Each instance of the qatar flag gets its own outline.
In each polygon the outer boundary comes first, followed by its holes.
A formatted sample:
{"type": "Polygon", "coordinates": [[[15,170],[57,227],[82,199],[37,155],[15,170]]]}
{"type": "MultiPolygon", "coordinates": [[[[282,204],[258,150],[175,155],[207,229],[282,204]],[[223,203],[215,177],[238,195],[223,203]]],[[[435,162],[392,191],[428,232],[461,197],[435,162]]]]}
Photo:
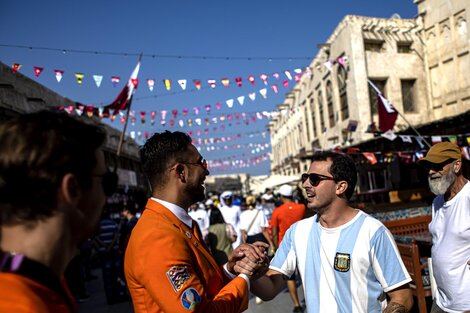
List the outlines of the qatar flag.
{"type": "Polygon", "coordinates": [[[394,126],[397,119],[398,113],[394,108],[390,102],[380,94],[378,94],[377,97],[377,101],[379,117],[379,129],[383,132],[385,132],[389,130],[392,130],[394,126]]]}
{"type": "Polygon", "coordinates": [[[138,62],[129,79],[127,83],[123,88],[114,101],[110,104],[104,107],[106,109],[112,109],[116,113],[119,111],[125,110],[129,108],[132,100],[132,96],[133,96],[138,85],[138,80],[137,78],[139,71],[141,63],[141,57],[140,55],[138,62]]]}

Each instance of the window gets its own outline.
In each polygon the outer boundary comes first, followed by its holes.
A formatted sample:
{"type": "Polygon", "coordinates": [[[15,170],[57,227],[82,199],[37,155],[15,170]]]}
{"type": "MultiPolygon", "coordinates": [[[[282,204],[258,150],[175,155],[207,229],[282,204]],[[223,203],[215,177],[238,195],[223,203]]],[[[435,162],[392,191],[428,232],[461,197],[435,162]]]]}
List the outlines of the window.
{"type": "Polygon", "coordinates": [[[309,121],[308,110],[307,106],[304,107],[305,124],[307,138],[307,142],[310,142],[310,138],[309,121]]]}
{"type": "Polygon", "coordinates": [[[414,97],[415,92],[414,88],[415,84],[415,80],[401,80],[401,88],[402,98],[403,108],[404,112],[415,112],[414,97]]]}
{"type": "Polygon", "coordinates": [[[313,132],[313,138],[316,138],[316,125],[315,112],[314,101],[313,96],[310,101],[311,115],[312,126],[313,132]]]}
{"type": "Polygon", "coordinates": [[[320,119],[321,133],[326,132],[324,117],[323,108],[323,102],[322,93],[320,89],[318,92],[318,103],[320,119]]]}
{"type": "Polygon", "coordinates": [[[339,89],[340,97],[341,120],[345,120],[350,117],[349,116],[349,112],[347,98],[347,90],[346,92],[347,85],[346,81],[347,77],[347,73],[345,68],[343,66],[339,66],[338,68],[337,77],[339,89]]]}
{"type": "MultiPolygon", "coordinates": [[[[370,106],[372,115],[377,114],[378,114],[377,101],[377,94],[375,90],[369,85],[369,92],[370,106]]],[[[386,80],[372,80],[371,78],[371,81],[381,92],[384,97],[386,97],[386,96],[385,92],[386,80]]]]}
{"type": "Polygon", "coordinates": [[[332,128],[335,124],[335,117],[333,105],[333,92],[332,85],[331,81],[328,81],[326,85],[326,94],[328,111],[329,123],[330,128],[332,128]]]}
{"type": "Polygon", "coordinates": [[[381,52],[383,47],[384,41],[378,40],[370,40],[366,39],[365,41],[364,39],[364,50],[369,51],[377,52],[381,52]]]}
{"type": "Polygon", "coordinates": [[[397,52],[400,53],[410,53],[412,50],[412,42],[397,42],[397,52]]]}

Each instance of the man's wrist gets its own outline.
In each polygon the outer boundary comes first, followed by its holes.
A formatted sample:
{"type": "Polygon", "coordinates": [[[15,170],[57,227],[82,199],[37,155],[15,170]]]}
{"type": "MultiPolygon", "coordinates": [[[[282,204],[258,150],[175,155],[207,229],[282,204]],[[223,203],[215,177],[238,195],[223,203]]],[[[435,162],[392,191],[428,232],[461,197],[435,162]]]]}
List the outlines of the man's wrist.
{"type": "MultiPolygon", "coordinates": [[[[233,278],[237,277],[237,274],[236,274],[231,271],[230,272],[229,266],[229,262],[228,262],[224,264],[223,268],[226,274],[226,276],[230,278],[230,279],[234,279],[233,278]]],[[[232,269],[233,271],[233,266],[232,269]]]]}

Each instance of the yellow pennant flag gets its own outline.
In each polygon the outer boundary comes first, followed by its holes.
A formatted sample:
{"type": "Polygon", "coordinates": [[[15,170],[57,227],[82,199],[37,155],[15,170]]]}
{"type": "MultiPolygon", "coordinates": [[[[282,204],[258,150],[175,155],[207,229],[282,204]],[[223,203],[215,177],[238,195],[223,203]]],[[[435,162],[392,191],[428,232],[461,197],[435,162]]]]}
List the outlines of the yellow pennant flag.
{"type": "Polygon", "coordinates": [[[82,85],[83,80],[84,76],[84,74],[82,73],[75,73],[75,76],[77,80],[77,83],[80,85],[82,85]]]}

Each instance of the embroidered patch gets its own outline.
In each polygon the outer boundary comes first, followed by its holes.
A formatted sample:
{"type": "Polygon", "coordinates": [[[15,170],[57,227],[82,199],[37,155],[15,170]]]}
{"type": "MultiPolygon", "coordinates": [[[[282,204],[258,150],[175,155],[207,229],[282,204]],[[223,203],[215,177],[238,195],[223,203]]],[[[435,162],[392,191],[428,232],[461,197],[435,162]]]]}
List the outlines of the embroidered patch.
{"type": "Polygon", "coordinates": [[[350,267],[350,254],[340,253],[337,252],[335,257],[334,264],[334,269],[340,272],[345,272],[349,271],[350,267]]]}
{"type": "Polygon", "coordinates": [[[166,274],[175,292],[177,292],[181,289],[185,282],[187,282],[191,276],[188,271],[187,267],[186,266],[178,265],[179,266],[174,266],[169,269],[166,274]]]}
{"type": "Polygon", "coordinates": [[[184,308],[188,310],[192,310],[195,306],[201,302],[201,298],[198,292],[193,288],[188,288],[190,289],[185,290],[182,295],[181,298],[181,302],[184,308]]]}

